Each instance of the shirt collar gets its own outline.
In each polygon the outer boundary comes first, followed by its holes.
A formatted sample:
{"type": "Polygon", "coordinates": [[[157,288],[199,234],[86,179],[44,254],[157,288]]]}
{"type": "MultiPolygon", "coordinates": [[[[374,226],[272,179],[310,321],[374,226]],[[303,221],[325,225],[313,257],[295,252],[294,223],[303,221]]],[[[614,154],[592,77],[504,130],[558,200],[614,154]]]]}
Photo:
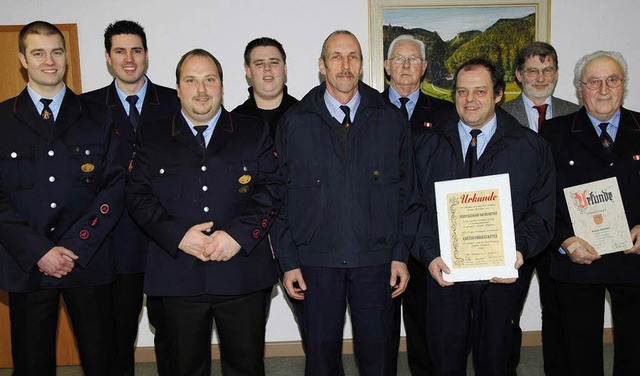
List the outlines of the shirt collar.
{"type": "MultiPolygon", "coordinates": [[[[60,108],[66,92],[66,85],[63,84],[62,89],[51,98],[46,99],[53,99],[49,107],[53,114],[55,119],[57,118],[60,108]]],[[[39,114],[44,110],[44,104],[39,100],[42,98],[47,98],[42,96],[32,89],[29,83],[27,85],[27,91],[37,109],[39,114]]]]}
{"type": "MultiPolygon", "coordinates": [[[[137,109],[141,114],[142,106],[146,93],[148,85],[148,80],[146,76],[143,76],[144,82],[143,86],[134,94],[138,96],[138,100],[136,104],[137,109]]],[[[129,112],[129,104],[126,99],[129,95],[125,93],[119,88],[116,81],[114,85],[119,98],[125,109],[129,112]]]]}
{"type": "Polygon", "coordinates": [[[324,101],[330,115],[341,122],[345,115],[343,111],[339,107],[345,105],[349,107],[350,111],[350,120],[353,122],[355,118],[355,115],[361,101],[361,95],[358,91],[354,96],[347,104],[343,104],[329,94],[328,90],[325,90],[324,97],[324,101]]]}
{"type": "MultiPolygon", "coordinates": [[[[536,104],[532,101],[531,101],[523,92],[522,97],[524,103],[525,109],[531,111],[536,104]]],[[[547,113],[552,115],[553,114],[552,105],[552,97],[550,96],[548,97],[547,97],[543,103],[548,105],[547,109],[547,113]]],[[[538,110],[533,110],[536,111],[538,110]]]]}

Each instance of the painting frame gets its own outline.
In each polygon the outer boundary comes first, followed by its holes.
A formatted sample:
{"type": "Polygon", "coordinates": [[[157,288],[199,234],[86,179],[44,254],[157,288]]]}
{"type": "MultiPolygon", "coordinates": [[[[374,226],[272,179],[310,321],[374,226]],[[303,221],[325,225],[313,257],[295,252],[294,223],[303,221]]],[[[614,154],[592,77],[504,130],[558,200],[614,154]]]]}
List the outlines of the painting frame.
{"type": "Polygon", "coordinates": [[[369,41],[370,59],[369,63],[370,71],[370,85],[381,92],[385,87],[384,61],[385,57],[383,34],[383,13],[385,9],[418,8],[449,8],[472,7],[504,7],[519,6],[536,7],[536,17],[535,40],[548,42],[550,35],[551,0],[369,0],[369,41]]]}

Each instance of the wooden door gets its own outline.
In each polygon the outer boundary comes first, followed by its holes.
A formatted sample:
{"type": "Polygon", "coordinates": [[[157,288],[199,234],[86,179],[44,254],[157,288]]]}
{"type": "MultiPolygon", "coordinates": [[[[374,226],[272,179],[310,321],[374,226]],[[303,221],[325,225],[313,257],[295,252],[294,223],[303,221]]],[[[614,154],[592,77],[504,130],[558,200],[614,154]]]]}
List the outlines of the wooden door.
{"type": "MultiPolygon", "coordinates": [[[[18,34],[24,25],[11,25],[9,26],[0,26],[0,66],[2,70],[0,77],[0,102],[18,95],[25,87],[27,83],[27,76],[18,59],[18,34]]],[[[58,24],[57,26],[62,32],[65,38],[67,53],[67,68],[65,79],[67,86],[77,93],[81,93],[80,68],[78,47],[77,24],[58,24]]],[[[57,361],[59,365],[76,365],[80,363],[77,348],[66,310],[61,300],[60,316],[58,328],[57,355],[57,361]]],[[[11,352],[9,311],[8,304],[8,294],[0,289],[0,368],[9,368],[13,367],[11,352]]]]}

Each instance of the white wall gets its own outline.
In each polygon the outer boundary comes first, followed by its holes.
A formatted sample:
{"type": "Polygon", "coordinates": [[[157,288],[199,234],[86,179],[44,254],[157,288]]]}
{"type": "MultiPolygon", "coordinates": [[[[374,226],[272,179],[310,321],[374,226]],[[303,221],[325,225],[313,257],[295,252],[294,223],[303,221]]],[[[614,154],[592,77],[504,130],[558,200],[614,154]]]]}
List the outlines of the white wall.
{"type": "MultiPolygon", "coordinates": [[[[40,18],[55,23],[78,23],[82,83],[85,91],[102,87],[111,81],[104,59],[103,32],[108,23],[120,19],[134,19],[145,27],[149,43],[150,63],[148,74],[154,82],[168,86],[175,86],[175,65],[183,53],[195,47],[205,48],[218,57],[224,69],[225,101],[226,109],[232,109],[247,97],[242,56],[246,43],[255,37],[270,36],[282,42],[288,54],[289,89],[291,94],[299,98],[318,83],[317,59],[323,39],[334,29],[349,29],[360,39],[366,63],[368,54],[368,0],[327,0],[321,1],[299,0],[278,0],[270,2],[259,0],[226,1],[220,0],[187,0],[178,2],[143,0],[84,1],[80,0],[0,0],[0,25],[24,24],[40,18]]],[[[551,41],[559,52],[560,80],[556,93],[560,97],[576,102],[575,91],[572,86],[573,66],[580,56],[598,49],[617,50],[624,54],[630,65],[629,94],[625,106],[640,111],[640,90],[635,90],[640,82],[636,68],[640,62],[640,50],[635,39],[635,24],[638,14],[636,2],[629,0],[583,0],[579,1],[551,0],[551,41]]],[[[272,307],[267,330],[267,341],[287,341],[300,339],[293,318],[282,294],[282,290],[278,289],[272,307]]],[[[536,282],[534,282],[523,316],[523,330],[540,330],[540,324],[536,282]]],[[[152,336],[145,316],[140,324],[139,346],[153,346],[152,336]]],[[[364,80],[369,81],[368,63],[364,73],[364,80]]],[[[350,337],[350,328],[347,324],[344,332],[350,337]]]]}

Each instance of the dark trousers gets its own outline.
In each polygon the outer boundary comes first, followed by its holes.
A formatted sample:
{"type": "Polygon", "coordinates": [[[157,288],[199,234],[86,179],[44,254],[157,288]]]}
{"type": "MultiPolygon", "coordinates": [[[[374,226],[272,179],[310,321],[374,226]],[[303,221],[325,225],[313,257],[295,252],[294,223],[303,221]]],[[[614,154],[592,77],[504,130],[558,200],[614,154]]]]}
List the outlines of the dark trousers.
{"type": "Polygon", "coordinates": [[[138,325],[143,302],[143,285],[144,273],[136,274],[117,274],[112,293],[115,316],[115,328],[117,348],[117,357],[120,370],[119,374],[123,376],[133,376],[135,365],[135,343],[138,332],[138,325]]]}
{"type": "Polygon", "coordinates": [[[265,300],[271,298],[271,288],[248,294],[231,296],[213,295],[203,295],[191,297],[162,297],[162,306],[164,313],[162,322],[169,375],[175,376],[209,376],[211,372],[211,337],[214,320],[218,334],[221,356],[222,371],[225,376],[261,376],[265,375],[264,364],[264,348],[266,319],[265,300]]]}
{"type": "Polygon", "coordinates": [[[361,374],[365,376],[392,376],[392,332],[393,306],[389,282],[390,274],[390,264],[376,266],[344,269],[340,268],[312,267],[302,267],[302,272],[307,286],[304,302],[304,310],[307,353],[305,375],[334,376],[338,374],[342,348],[344,322],[347,303],[349,304],[353,334],[355,355],[361,374]]]}
{"type": "Polygon", "coordinates": [[[9,293],[12,350],[15,376],[56,376],[56,338],[60,297],[63,296],[74,332],[84,375],[89,376],[115,375],[115,341],[111,292],[111,285],[78,288],[46,289],[28,293],[9,293]]]}
{"type": "Polygon", "coordinates": [[[418,376],[431,376],[431,362],[427,344],[426,309],[427,294],[426,289],[427,268],[412,256],[410,256],[407,264],[410,274],[410,281],[404,293],[400,296],[394,299],[393,353],[395,357],[394,365],[397,365],[397,358],[400,339],[401,315],[404,320],[404,324],[406,336],[406,341],[408,364],[411,375],[418,376]]]}
{"type": "Polygon", "coordinates": [[[163,323],[164,317],[163,298],[156,296],[147,296],[146,303],[148,320],[154,331],[154,347],[158,376],[171,376],[169,368],[167,350],[167,343],[165,339],[166,336],[163,323]]]}
{"type": "Polygon", "coordinates": [[[427,282],[427,321],[428,333],[427,337],[432,358],[433,375],[466,375],[467,357],[471,346],[473,353],[473,363],[476,376],[503,376],[507,374],[508,363],[511,352],[514,331],[513,326],[518,315],[516,285],[494,284],[486,282],[457,283],[448,287],[441,287],[429,276],[427,282]]]}
{"type": "MultiPolygon", "coordinates": [[[[544,370],[546,376],[565,376],[569,373],[564,352],[562,330],[560,317],[558,296],[554,280],[550,277],[550,264],[552,252],[548,250],[526,262],[519,270],[519,277],[516,283],[519,296],[519,312],[521,316],[530,286],[534,270],[538,276],[539,290],[539,297],[541,306],[543,353],[544,370]]],[[[514,334],[513,349],[509,366],[509,375],[516,375],[516,369],[519,364],[522,339],[522,331],[519,324],[520,315],[514,327],[514,334]]]]}
{"type": "Polygon", "coordinates": [[[567,375],[586,376],[599,376],[604,375],[603,364],[603,336],[605,291],[608,291],[611,298],[611,306],[614,334],[614,365],[613,376],[619,376],[640,375],[640,284],[575,284],[556,281],[560,301],[561,317],[564,333],[564,344],[570,371],[567,375]]]}

